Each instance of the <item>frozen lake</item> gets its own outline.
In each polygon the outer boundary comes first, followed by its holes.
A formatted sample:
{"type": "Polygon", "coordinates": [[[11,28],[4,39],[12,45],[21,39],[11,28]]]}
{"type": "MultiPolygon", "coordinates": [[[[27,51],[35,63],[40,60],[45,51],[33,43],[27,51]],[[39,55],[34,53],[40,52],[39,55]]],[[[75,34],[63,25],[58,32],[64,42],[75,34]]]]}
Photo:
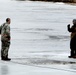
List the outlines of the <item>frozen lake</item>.
{"type": "Polygon", "coordinates": [[[69,47],[69,43],[70,39],[69,37],[70,35],[67,30],[67,24],[72,24],[72,19],[75,18],[76,12],[75,14],[76,8],[76,6],[62,3],[39,2],[22,1],[11,1],[3,3],[0,9],[2,11],[0,12],[1,20],[0,20],[2,23],[4,19],[5,20],[6,17],[10,17],[12,19],[11,28],[11,34],[12,38],[10,51],[10,55],[14,57],[14,56],[21,57],[26,57],[27,54],[25,53],[38,53],[40,55],[41,53],[41,55],[45,53],[55,53],[53,54],[58,53],[56,54],[61,53],[59,54],[63,53],[67,53],[69,56],[69,51],[70,51],[69,47]],[[18,54],[14,54],[16,53],[18,52],[18,54]],[[5,7],[4,5],[5,3],[5,7]]]}
{"type": "MultiPolygon", "coordinates": [[[[10,56],[13,60],[13,62],[15,61],[17,63],[29,65],[34,65],[35,63],[36,67],[38,65],[46,68],[47,67],[49,66],[50,67],[50,63],[51,63],[50,59],[54,61],[53,58],[57,60],[58,59],[60,60],[58,61],[54,63],[56,64],[51,66],[51,67],[55,66],[57,67],[59,66],[60,67],[56,69],[63,67],[62,71],[63,70],[65,70],[64,68],[66,68],[71,69],[72,72],[73,70],[75,74],[76,72],[76,66],[74,65],[67,64],[67,68],[66,65],[62,65],[67,63],[68,62],[63,63],[63,62],[59,62],[61,60],[71,61],[76,61],[75,59],[69,59],[68,57],[70,54],[69,41],[70,43],[70,33],[68,33],[67,29],[67,25],[70,23],[72,26],[72,19],[76,18],[76,5],[74,4],[75,5],[60,3],[44,2],[40,2],[34,1],[36,2],[30,1],[24,1],[6,0],[1,0],[0,3],[0,22],[1,24],[6,21],[4,20],[8,17],[10,17],[12,22],[11,23],[11,37],[12,37],[11,41],[11,45],[9,53],[9,58],[10,56]],[[57,65],[58,62],[60,63],[58,65],[57,65]],[[61,65],[59,65],[61,63],[61,65]]],[[[65,73],[63,73],[68,75],[69,75],[69,74],[65,73]]],[[[70,73],[71,74],[70,75],[74,75],[72,74],[70,73]]],[[[40,71],[39,68],[38,70],[40,71]]],[[[6,74],[1,74],[4,75],[6,74]]],[[[67,69],[66,71],[68,71],[67,69]]],[[[48,74],[50,75],[50,73],[48,74]]],[[[11,75],[13,75],[12,73],[11,75]]],[[[29,75],[28,73],[27,75],[29,75]]]]}

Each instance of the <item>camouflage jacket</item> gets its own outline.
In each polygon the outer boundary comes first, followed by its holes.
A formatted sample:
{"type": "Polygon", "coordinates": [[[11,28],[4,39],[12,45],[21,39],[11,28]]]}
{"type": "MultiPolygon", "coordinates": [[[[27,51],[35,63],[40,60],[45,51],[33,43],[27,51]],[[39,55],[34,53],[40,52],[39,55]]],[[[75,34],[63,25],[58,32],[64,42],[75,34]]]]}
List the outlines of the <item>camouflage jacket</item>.
{"type": "Polygon", "coordinates": [[[10,25],[8,23],[4,23],[0,26],[2,27],[1,34],[1,40],[4,41],[8,41],[9,43],[10,39],[10,25]]]}

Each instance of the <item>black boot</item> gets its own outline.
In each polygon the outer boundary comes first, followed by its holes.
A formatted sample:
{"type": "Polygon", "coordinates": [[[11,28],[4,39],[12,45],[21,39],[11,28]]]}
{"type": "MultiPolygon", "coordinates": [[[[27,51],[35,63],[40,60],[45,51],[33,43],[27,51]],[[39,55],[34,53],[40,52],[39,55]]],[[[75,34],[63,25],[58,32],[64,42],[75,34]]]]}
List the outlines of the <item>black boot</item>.
{"type": "Polygon", "coordinates": [[[1,60],[8,61],[12,60],[11,59],[7,57],[3,57],[2,55],[1,60]]]}
{"type": "Polygon", "coordinates": [[[12,59],[8,58],[3,59],[6,61],[10,61],[12,59]]]}
{"type": "Polygon", "coordinates": [[[69,58],[73,58],[75,56],[68,56],[69,58]]]}
{"type": "Polygon", "coordinates": [[[1,60],[4,60],[6,58],[3,56],[1,56],[1,60]]]}

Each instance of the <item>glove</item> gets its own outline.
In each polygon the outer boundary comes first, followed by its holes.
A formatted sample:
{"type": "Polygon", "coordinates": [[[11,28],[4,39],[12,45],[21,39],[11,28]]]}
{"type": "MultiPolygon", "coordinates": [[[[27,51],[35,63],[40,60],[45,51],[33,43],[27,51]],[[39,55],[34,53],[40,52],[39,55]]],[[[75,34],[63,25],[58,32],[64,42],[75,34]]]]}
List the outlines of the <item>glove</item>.
{"type": "Polygon", "coordinates": [[[70,28],[70,24],[69,23],[67,27],[70,28]]]}

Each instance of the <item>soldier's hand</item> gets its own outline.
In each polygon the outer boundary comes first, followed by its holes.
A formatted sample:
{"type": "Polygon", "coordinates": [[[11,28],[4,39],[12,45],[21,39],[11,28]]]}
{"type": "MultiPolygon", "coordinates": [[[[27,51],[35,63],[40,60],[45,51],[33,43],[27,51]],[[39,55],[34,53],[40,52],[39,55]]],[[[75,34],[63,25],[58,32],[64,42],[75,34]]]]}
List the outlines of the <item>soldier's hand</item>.
{"type": "Polygon", "coordinates": [[[70,28],[70,24],[69,24],[66,26],[70,28]]]}

